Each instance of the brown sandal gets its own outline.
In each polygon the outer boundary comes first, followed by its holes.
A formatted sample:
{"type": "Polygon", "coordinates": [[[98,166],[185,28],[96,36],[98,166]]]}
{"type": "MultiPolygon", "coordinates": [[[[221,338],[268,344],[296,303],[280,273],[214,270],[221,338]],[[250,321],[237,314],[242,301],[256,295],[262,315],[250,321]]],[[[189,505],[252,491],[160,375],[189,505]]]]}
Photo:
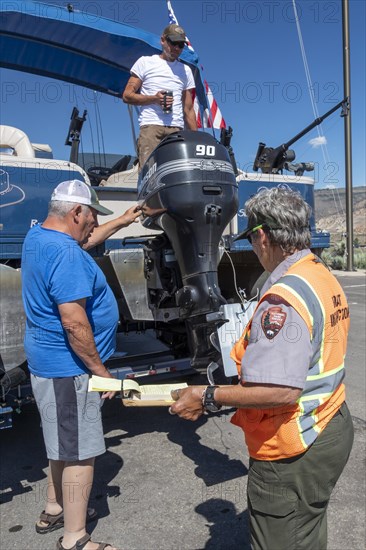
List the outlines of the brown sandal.
{"type": "MultiPolygon", "coordinates": [[[[90,535],[86,533],[82,538],[77,541],[76,542],[74,546],[69,549],[65,549],[62,544],[63,537],[61,537],[58,541],[56,546],[56,550],[83,550],[86,544],[90,541],[91,537],[90,535]]],[[[103,550],[109,546],[111,546],[112,545],[108,543],[96,542],[94,543],[99,545],[98,546],[96,550],[103,550]]]]}
{"type": "MultiPolygon", "coordinates": [[[[35,528],[37,533],[41,534],[45,534],[64,527],[64,516],[62,511],[58,514],[54,515],[48,514],[44,511],[40,514],[39,522],[48,523],[44,526],[41,526],[36,523],[35,528]]],[[[98,515],[95,509],[90,508],[87,512],[86,521],[87,523],[97,518],[98,515]]]]}

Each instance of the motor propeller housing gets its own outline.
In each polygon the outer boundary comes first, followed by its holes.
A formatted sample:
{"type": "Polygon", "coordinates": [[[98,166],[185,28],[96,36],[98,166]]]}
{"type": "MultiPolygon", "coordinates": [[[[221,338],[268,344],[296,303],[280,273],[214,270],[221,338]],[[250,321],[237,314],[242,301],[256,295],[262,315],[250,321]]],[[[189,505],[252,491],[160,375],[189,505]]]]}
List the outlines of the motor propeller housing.
{"type": "Polygon", "coordinates": [[[221,293],[218,283],[217,271],[219,260],[219,246],[224,230],[238,210],[238,189],[232,164],[226,148],[211,136],[203,132],[181,131],[169,136],[158,145],[145,164],[139,178],[138,192],[144,218],[143,225],[150,228],[163,230],[164,234],[154,245],[153,240],[147,244],[145,270],[150,303],[154,318],[158,320],[185,319],[193,364],[217,354],[210,340],[210,336],[220,322],[219,307],[226,302],[221,293]],[[172,257],[179,268],[173,268],[172,257]]]}

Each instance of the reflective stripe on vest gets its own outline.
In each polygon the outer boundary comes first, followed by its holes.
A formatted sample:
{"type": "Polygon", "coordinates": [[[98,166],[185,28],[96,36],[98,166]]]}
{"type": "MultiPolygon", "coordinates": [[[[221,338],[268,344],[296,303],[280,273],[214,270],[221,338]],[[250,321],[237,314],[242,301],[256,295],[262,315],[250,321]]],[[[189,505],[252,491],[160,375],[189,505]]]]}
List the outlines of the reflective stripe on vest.
{"type": "Polygon", "coordinates": [[[312,363],[309,370],[309,374],[318,374],[323,371],[324,367],[322,359],[322,355],[324,340],[325,313],[322,304],[311,285],[301,277],[296,275],[285,275],[279,282],[274,284],[272,289],[275,294],[279,288],[283,288],[293,295],[301,303],[308,313],[310,325],[307,322],[309,330],[311,329],[311,339],[313,351],[312,363]]]}
{"type": "MultiPolygon", "coordinates": [[[[231,421],[244,430],[250,456],[260,460],[276,460],[288,458],[303,453],[311,445],[326,426],[345,399],[345,388],[342,382],[344,375],[344,362],[349,324],[349,311],[346,297],[340,285],[323,264],[312,254],[308,254],[290,266],[286,273],[261,297],[260,304],[269,296],[274,295],[283,300],[299,314],[307,327],[312,348],[311,358],[303,390],[296,404],[260,409],[238,408],[231,421]]],[[[245,354],[249,342],[252,322],[251,320],[242,336],[233,348],[231,355],[237,365],[242,381],[245,385],[245,372],[241,372],[242,359],[245,354]]]]}
{"type": "Polygon", "coordinates": [[[283,289],[301,303],[308,313],[311,329],[311,337],[313,354],[309,371],[301,397],[297,401],[300,411],[297,421],[299,428],[299,434],[305,449],[314,442],[319,432],[316,425],[316,409],[323,403],[329,399],[341,383],[345,376],[344,365],[344,356],[340,365],[330,371],[324,371],[324,365],[323,356],[325,340],[325,312],[321,301],[310,283],[301,276],[293,274],[282,277],[279,282],[274,284],[269,292],[281,295],[281,289],[283,289]]]}

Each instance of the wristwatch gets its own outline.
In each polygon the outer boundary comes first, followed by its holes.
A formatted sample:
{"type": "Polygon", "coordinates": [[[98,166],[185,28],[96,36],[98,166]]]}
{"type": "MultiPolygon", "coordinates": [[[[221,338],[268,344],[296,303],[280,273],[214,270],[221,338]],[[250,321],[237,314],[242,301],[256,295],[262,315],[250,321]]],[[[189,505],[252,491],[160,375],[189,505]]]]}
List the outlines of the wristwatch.
{"type": "Polygon", "coordinates": [[[222,407],[222,405],[220,405],[215,401],[214,397],[215,389],[219,386],[213,385],[208,385],[203,392],[202,399],[202,404],[205,410],[209,411],[210,412],[218,412],[222,407]]]}

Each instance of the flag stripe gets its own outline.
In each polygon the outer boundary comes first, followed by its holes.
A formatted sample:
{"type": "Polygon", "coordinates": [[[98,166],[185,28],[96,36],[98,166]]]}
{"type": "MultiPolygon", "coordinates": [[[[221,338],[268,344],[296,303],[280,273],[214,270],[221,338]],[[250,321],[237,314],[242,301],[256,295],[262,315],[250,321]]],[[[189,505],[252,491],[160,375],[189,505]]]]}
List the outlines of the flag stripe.
{"type": "MultiPolygon", "coordinates": [[[[204,80],[204,85],[206,92],[208,108],[203,105],[200,105],[197,95],[194,90],[193,99],[193,104],[196,115],[197,128],[215,128],[217,129],[226,128],[226,123],[223,117],[216,101],[206,80],[204,80]]],[[[170,0],[167,0],[167,5],[169,20],[169,24],[179,24],[172,7],[170,0]]],[[[188,44],[188,48],[193,51],[194,50],[187,36],[188,44]]]]}

